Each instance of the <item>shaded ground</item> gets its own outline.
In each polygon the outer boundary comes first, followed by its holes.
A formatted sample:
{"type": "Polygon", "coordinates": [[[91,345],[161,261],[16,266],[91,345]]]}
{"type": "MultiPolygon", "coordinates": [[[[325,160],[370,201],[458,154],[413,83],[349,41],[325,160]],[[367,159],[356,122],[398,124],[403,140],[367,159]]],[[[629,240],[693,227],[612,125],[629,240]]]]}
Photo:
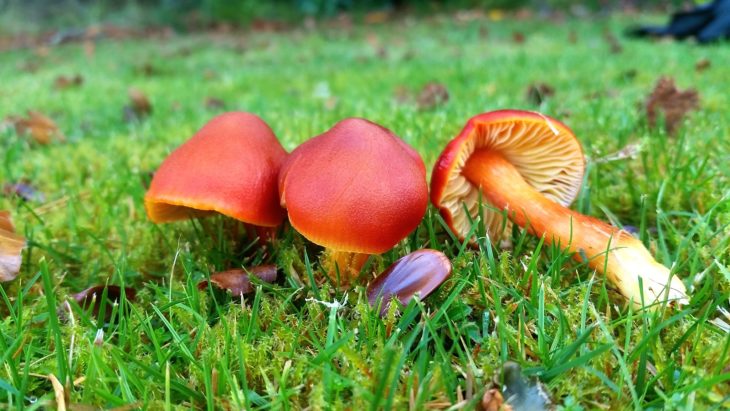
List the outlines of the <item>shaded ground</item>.
{"type": "Polygon", "coordinates": [[[169,403],[208,408],[275,407],[447,408],[452,404],[474,404],[501,363],[512,358],[544,382],[556,402],[572,409],[648,407],[672,409],[721,408],[730,402],[729,334],[711,321],[723,317],[716,307],[729,308],[730,134],[727,46],[697,47],[691,44],[628,42],[615,38],[628,19],[595,22],[495,21],[465,17],[458,20],[441,17],[425,21],[405,20],[396,24],[283,33],[215,34],[157,40],[84,43],[5,53],[0,56],[0,119],[35,109],[55,120],[66,139],[46,145],[32,144],[7,122],[0,132],[0,182],[26,182],[44,196],[26,202],[7,194],[0,198],[0,209],[12,210],[19,230],[30,240],[19,281],[2,284],[0,399],[8,406],[47,406],[55,395],[48,374],[75,382],[66,386],[67,402],[110,407],[136,403],[156,410],[169,403]],[[142,203],[146,180],[164,157],[214,115],[226,110],[247,110],[263,116],[289,150],[346,116],[362,116],[388,127],[419,151],[430,169],[443,146],[473,114],[504,107],[540,110],[566,122],[582,141],[590,168],[576,210],[637,228],[660,262],[674,267],[695,296],[684,310],[642,314],[631,311],[605,282],[554,249],[536,250],[538,241],[515,232],[513,252],[483,246],[481,252],[453,244],[432,208],[415,234],[372,264],[376,272],[407,252],[426,246],[443,250],[454,262],[455,274],[434,297],[381,320],[369,307],[361,286],[344,294],[326,284],[310,287],[308,270],[319,279],[318,249],[291,232],[284,233],[274,253],[245,251],[243,240],[229,236],[231,223],[221,218],[156,226],[146,220],[142,203]],[[643,104],[660,75],[673,76],[680,88],[694,87],[700,95],[700,110],[689,114],[672,136],[648,127],[643,104]],[[196,283],[213,271],[272,262],[283,268],[285,279],[263,288],[242,303],[197,289],[196,283]],[[107,283],[136,288],[136,301],[123,305],[108,322],[78,308],[58,319],[57,304],[88,286],[107,283]],[[152,113],[139,110],[139,94],[148,97],[152,113]],[[310,299],[344,302],[344,308],[331,308],[310,299]],[[548,84],[548,90],[527,92],[530,85],[548,84]],[[67,85],[55,86],[60,75],[73,79],[67,85]],[[129,88],[138,90],[137,103],[130,102],[129,88]]]}

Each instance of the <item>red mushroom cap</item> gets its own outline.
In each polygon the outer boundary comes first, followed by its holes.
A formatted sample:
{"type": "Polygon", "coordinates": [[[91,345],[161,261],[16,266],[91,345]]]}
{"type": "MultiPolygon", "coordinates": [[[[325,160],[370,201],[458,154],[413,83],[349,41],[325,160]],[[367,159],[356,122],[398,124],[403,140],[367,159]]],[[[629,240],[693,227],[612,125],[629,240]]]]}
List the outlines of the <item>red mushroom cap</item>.
{"type": "Polygon", "coordinates": [[[279,225],[283,218],[283,211],[279,204],[276,181],[280,166],[286,156],[285,151],[268,125],[256,115],[242,112],[231,112],[217,116],[200,129],[193,137],[169,155],[156,172],[145,196],[145,204],[149,218],[156,223],[173,221],[216,212],[253,225],[271,227],[279,225]]]}
{"type": "Polygon", "coordinates": [[[341,121],[328,131],[306,142],[293,151],[282,166],[279,178],[279,190],[282,206],[286,207],[291,225],[311,241],[334,250],[373,254],[379,254],[392,248],[418,226],[426,211],[428,200],[425,166],[419,155],[389,130],[364,119],[350,118],[341,121]]]}
{"type": "MultiPolygon", "coordinates": [[[[431,201],[438,208],[445,221],[458,236],[465,238],[470,230],[471,220],[478,215],[479,199],[479,188],[471,184],[461,173],[468,159],[476,150],[487,149],[498,151],[514,165],[528,184],[540,191],[547,198],[564,206],[570,205],[576,197],[581,187],[585,166],[585,161],[581,146],[569,128],[559,121],[539,113],[519,110],[499,110],[478,115],[469,119],[463,130],[447,145],[434,166],[431,182],[431,201]]],[[[485,207],[483,211],[486,225],[493,239],[499,239],[502,234],[502,221],[501,214],[485,207]]]]}

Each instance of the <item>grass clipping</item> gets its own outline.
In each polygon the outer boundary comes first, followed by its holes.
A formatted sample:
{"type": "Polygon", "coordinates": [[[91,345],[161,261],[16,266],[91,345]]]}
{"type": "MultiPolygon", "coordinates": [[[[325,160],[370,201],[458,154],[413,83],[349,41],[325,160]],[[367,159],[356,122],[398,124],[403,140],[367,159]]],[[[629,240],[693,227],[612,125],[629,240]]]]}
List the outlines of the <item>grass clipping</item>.
{"type": "Polygon", "coordinates": [[[0,282],[12,281],[19,274],[22,259],[21,256],[22,250],[25,246],[25,239],[16,233],[8,211],[0,211],[0,282]]]}

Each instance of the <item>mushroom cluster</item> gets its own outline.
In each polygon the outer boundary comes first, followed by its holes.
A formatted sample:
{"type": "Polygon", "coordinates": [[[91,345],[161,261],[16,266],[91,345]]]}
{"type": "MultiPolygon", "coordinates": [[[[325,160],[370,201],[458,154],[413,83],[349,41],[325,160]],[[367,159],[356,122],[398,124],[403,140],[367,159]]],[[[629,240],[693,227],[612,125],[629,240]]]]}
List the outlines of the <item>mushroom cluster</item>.
{"type": "MultiPolygon", "coordinates": [[[[346,286],[357,282],[370,255],[386,253],[415,230],[425,216],[429,195],[425,165],[419,154],[389,130],[365,119],[350,118],[340,121],[329,130],[307,141],[287,155],[271,128],[257,115],[232,111],[214,118],[166,159],[155,174],[144,200],[150,220],[159,223],[218,213],[244,222],[247,230],[268,241],[285,219],[306,239],[325,248],[321,260],[322,271],[337,285],[346,286]]],[[[569,128],[558,121],[538,113],[504,109],[471,118],[461,133],[445,147],[432,172],[430,198],[454,233],[463,240],[470,240],[474,222],[481,218],[492,241],[509,234],[511,222],[568,251],[592,268],[604,274],[633,303],[646,305],[669,300],[687,300],[684,284],[654,259],[641,242],[624,231],[603,222],[568,209],[580,190],[586,165],[580,144],[569,128]]],[[[449,277],[452,268],[446,256],[435,250],[420,250],[400,260],[371,282],[369,294],[373,306],[377,295],[397,299],[406,304],[415,292],[424,297],[449,277]]]]}

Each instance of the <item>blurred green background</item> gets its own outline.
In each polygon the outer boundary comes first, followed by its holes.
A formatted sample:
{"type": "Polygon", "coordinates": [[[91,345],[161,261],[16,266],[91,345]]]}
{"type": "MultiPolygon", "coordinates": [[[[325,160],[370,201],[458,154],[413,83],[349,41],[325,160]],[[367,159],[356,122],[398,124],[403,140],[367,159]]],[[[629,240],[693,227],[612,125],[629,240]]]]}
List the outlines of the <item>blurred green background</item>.
{"type": "Polygon", "coordinates": [[[276,22],[286,24],[298,24],[305,18],[331,18],[346,12],[356,19],[365,18],[367,14],[380,11],[422,14],[470,8],[493,9],[515,9],[526,8],[538,13],[565,13],[579,16],[591,13],[609,13],[616,10],[664,11],[677,8],[692,2],[679,0],[589,0],[583,1],[563,0],[326,0],[89,0],[0,0],[0,33],[38,32],[62,28],[85,26],[102,22],[135,26],[165,25],[173,27],[177,30],[192,30],[208,28],[212,25],[227,24],[235,26],[247,26],[258,21],[276,22]]]}

